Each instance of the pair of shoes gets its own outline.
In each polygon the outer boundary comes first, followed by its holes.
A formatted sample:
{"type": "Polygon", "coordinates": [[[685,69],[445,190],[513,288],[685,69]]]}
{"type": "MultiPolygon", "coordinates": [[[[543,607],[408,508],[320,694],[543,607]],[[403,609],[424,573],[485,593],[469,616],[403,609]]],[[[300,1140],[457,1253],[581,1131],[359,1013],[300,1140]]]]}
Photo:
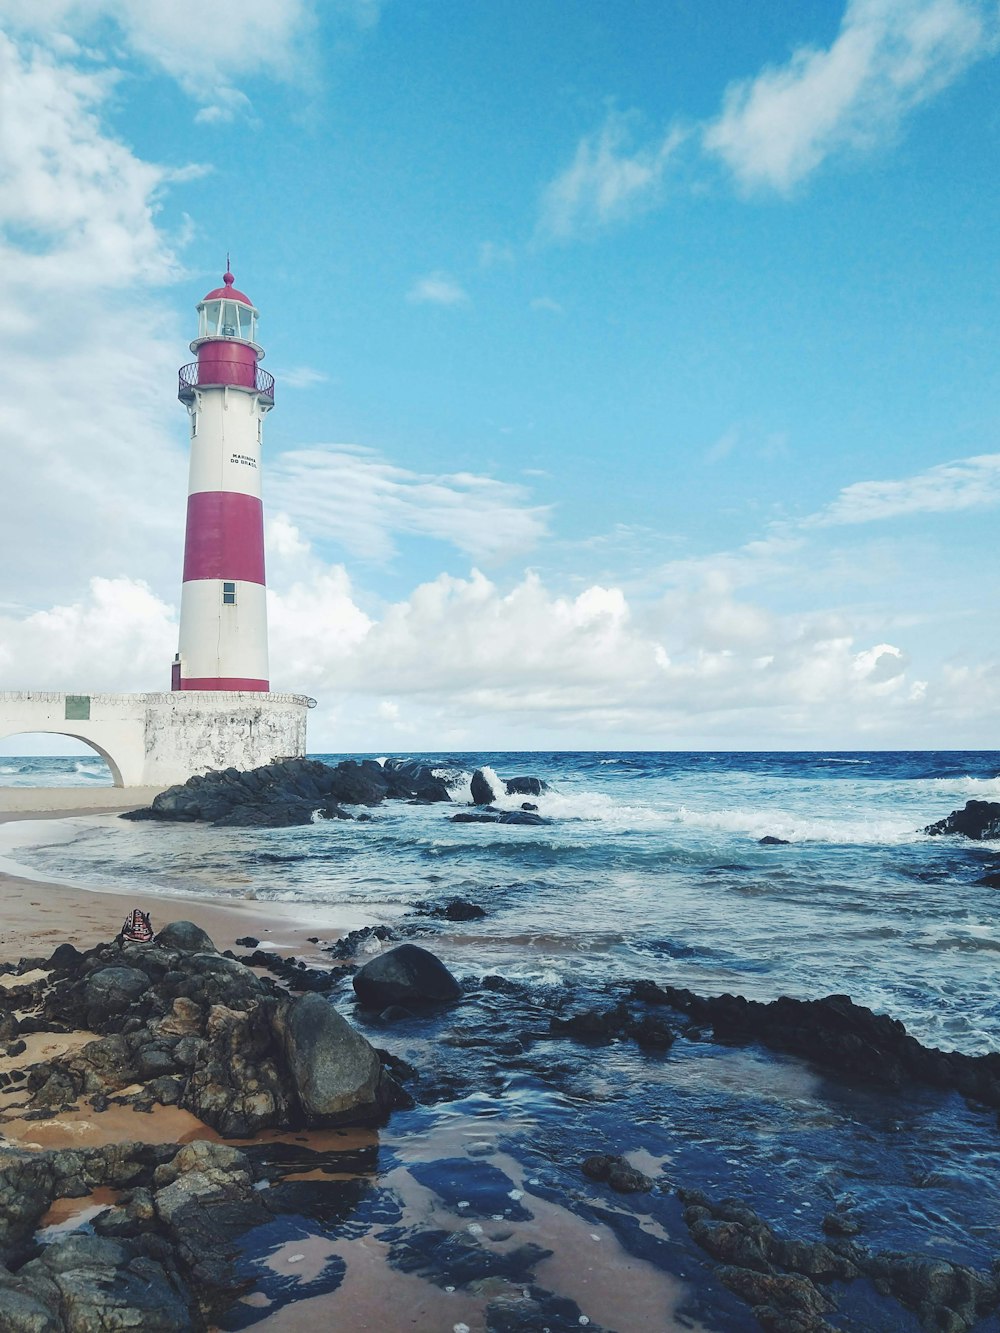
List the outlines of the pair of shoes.
{"type": "Polygon", "coordinates": [[[131,911],[125,921],[120,933],[120,937],[123,941],[139,943],[149,943],[153,937],[150,914],[136,908],[131,911]]]}

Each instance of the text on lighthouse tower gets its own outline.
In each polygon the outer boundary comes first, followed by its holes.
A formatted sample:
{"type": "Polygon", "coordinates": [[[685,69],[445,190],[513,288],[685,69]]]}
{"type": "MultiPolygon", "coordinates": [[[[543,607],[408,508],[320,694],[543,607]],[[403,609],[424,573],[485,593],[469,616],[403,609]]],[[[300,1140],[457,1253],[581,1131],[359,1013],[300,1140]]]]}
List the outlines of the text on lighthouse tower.
{"type": "Polygon", "coordinates": [[[247,296],[235,288],[233,273],[225,272],[224,286],[209,292],[198,305],[198,336],[190,345],[198,360],[180,369],[178,397],[189,413],[191,445],[179,646],[172,670],[173,690],[269,691],[269,682],[261,477],[263,419],[274,403],[274,378],[258,366],[265,353],[256,341],[258,312],[247,296]]]}

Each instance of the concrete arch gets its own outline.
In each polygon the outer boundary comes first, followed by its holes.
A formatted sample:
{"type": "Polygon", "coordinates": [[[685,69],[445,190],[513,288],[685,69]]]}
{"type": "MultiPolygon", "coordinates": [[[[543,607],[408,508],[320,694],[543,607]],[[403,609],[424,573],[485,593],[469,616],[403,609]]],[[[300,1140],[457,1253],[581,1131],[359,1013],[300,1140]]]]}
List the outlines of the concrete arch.
{"type": "Polygon", "coordinates": [[[33,727],[26,729],[8,730],[0,726],[0,740],[5,740],[18,735],[46,734],[59,735],[82,742],[101,757],[109,768],[114,786],[119,788],[125,785],[120,767],[108,751],[92,738],[64,728],[48,727],[33,727]]]}

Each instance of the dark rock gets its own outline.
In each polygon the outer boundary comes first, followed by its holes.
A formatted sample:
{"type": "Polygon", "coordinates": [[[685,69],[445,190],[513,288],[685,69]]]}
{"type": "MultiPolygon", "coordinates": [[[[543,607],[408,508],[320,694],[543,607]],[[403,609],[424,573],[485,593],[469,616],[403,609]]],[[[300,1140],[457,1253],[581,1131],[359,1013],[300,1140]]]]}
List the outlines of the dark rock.
{"type": "MultiPolygon", "coordinates": [[[[260,940],[255,937],[249,935],[235,939],[235,943],[239,946],[254,949],[260,945],[260,940]]],[[[312,940],[313,944],[318,941],[312,940]]]]}
{"type": "Polygon", "coordinates": [[[146,1333],[179,1333],[192,1327],[192,1314],[186,1294],[159,1263],[136,1252],[127,1242],[76,1234],[48,1246],[40,1257],[23,1266],[17,1277],[29,1291],[57,1292],[61,1321],[50,1327],[80,1330],[142,1329],[146,1333]]]}
{"type": "Polygon", "coordinates": [[[834,1212],[824,1216],[821,1225],[824,1232],[829,1235],[839,1237],[852,1237],[859,1234],[862,1230],[862,1226],[858,1220],[848,1214],[839,1212],[834,1212]]]}
{"type": "Polygon", "coordinates": [[[46,966],[52,970],[61,971],[74,971],[82,961],[84,957],[71,943],[66,942],[58,946],[47,961],[46,966]]]}
{"type": "Polygon", "coordinates": [[[497,794],[481,769],[476,769],[472,776],[471,783],[471,796],[473,804],[480,806],[488,806],[493,804],[497,794]]]}
{"type": "Polygon", "coordinates": [[[969,800],[963,809],[954,811],[945,818],[925,827],[923,831],[929,835],[959,835],[976,840],[1000,839],[1000,802],[990,802],[979,800],[969,800]]]}
{"type": "Polygon", "coordinates": [[[216,952],[216,947],[211,939],[203,929],[192,922],[183,920],[169,923],[156,934],[155,942],[162,947],[194,953],[216,952]]]}
{"type": "Polygon", "coordinates": [[[359,1001],[366,1007],[382,1010],[393,1004],[411,1005],[454,1000],[461,996],[461,986],[439,959],[428,951],[412,944],[404,944],[382,954],[362,966],[354,976],[353,983],[359,1001]]]}
{"type": "Polygon", "coordinates": [[[422,915],[440,918],[458,922],[484,918],[487,914],[483,907],[462,898],[454,898],[443,904],[434,904],[426,902],[419,902],[415,904],[415,911],[418,915],[422,915]]]}
{"type": "Polygon", "coordinates": [[[511,824],[529,826],[545,825],[551,822],[543,817],[525,810],[507,811],[488,811],[484,810],[475,812],[460,812],[450,817],[450,822],[461,823],[511,824]]]}
{"type": "Polygon", "coordinates": [[[310,993],[296,1000],[280,1013],[278,1023],[292,1080],[307,1124],[314,1125],[356,1124],[379,1119],[386,1106],[381,1062],[375,1049],[338,1014],[327,1001],[310,993]]]}
{"type": "Polygon", "coordinates": [[[759,845],[771,846],[786,845],[791,845],[789,840],[783,839],[773,835],[766,835],[758,840],[759,845]]]}
{"type": "Polygon", "coordinates": [[[584,1174],[592,1179],[608,1183],[615,1190],[623,1193],[646,1192],[652,1189],[655,1181],[632,1166],[623,1155],[598,1154],[586,1158],[581,1167],[584,1174]]]}
{"type": "Polygon", "coordinates": [[[548,785],[537,777],[527,776],[519,776],[506,780],[505,785],[507,795],[525,795],[538,796],[549,790],[548,785]]]}
{"type": "Polygon", "coordinates": [[[135,968],[121,966],[105,968],[90,974],[85,984],[82,997],[88,1026],[99,1030],[108,1018],[122,1014],[149,990],[149,979],[146,973],[135,968]]]}

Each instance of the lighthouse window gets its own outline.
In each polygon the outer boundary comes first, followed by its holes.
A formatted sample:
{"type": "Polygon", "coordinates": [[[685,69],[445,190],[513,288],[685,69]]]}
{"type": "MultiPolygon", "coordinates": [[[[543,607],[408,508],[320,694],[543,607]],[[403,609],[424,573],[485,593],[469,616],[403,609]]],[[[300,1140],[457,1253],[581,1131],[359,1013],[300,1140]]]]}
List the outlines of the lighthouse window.
{"type": "Polygon", "coordinates": [[[223,595],[222,599],[224,604],[231,605],[236,605],[236,586],[235,582],[223,582],[223,595]]]}

